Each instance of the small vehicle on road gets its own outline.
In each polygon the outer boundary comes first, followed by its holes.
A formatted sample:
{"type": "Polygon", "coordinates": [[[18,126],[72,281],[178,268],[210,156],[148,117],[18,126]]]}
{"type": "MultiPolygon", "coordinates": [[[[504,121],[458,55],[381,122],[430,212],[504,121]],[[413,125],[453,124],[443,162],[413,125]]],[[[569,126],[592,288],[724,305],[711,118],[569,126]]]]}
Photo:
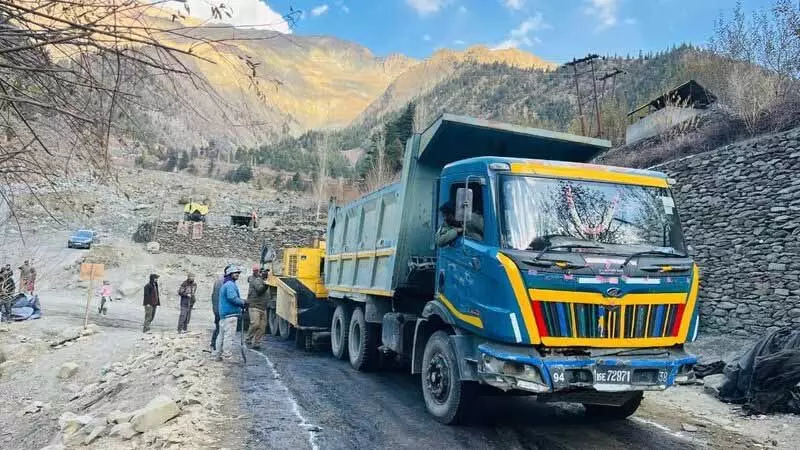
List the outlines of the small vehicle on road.
{"type": "Polygon", "coordinates": [[[73,233],[68,240],[67,246],[68,248],[85,249],[90,249],[92,244],[96,242],[96,232],[92,230],[81,229],[73,233]]]}

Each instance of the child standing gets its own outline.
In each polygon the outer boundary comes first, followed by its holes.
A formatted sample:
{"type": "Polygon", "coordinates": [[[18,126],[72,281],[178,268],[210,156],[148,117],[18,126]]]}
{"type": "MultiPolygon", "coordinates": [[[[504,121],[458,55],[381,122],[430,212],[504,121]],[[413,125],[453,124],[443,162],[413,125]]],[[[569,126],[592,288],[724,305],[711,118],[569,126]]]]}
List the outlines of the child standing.
{"type": "Polygon", "coordinates": [[[98,310],[98,314],[107,315],[107,309],[105,306],[106,301],[111,301],[112,289],[109,280],[104,280],[102,285],[100,289],[100,305],[98,310]]]}

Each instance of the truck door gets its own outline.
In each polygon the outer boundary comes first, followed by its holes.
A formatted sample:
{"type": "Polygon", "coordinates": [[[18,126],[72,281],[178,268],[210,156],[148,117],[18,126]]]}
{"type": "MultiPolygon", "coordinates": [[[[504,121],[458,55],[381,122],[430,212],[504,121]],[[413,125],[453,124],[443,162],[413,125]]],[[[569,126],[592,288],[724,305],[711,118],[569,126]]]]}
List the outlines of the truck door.
{"type": "Polygon", "coordinates": [[[481,315],[481,306],[487,304],[491,298],[492,280],[484,274],[483,270],[489,257],[490,249],[485,242],[485,226],[484,221],[488,196],[487,187],[478,182],[468,182],[464,181],[450,183],[446,202],[450,202],[454,210],[457,209],[457,193],[459,189],[469,189],[472,193],[471,209],[466,218],[459,217],[455,225],[462,229],[455,240],[439,247],[437,263],[437,293],[442,295],[458,313],[462,322],[474,326],[481,315]]]}

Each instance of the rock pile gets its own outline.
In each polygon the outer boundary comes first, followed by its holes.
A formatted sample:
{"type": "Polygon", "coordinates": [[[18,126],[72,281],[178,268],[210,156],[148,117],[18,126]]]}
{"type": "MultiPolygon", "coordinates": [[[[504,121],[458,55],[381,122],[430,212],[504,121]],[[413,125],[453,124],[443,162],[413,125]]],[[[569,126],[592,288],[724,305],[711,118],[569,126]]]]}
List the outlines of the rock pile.
{"type": "Polygon", "coordinates": [[[145,336],[145,351],[132,355],[125,361],[104,366],[101,376],[74,394],[68,405],[68,409],[59,418],[60,437],[54,445],[75,446],[92,444],[99,448],[163,448],[173,446],[181,448],[209,448],[216,441],[208,434],[213,420],[218,420],[219,401],[222,397],[219,381],[223,378],[222,365],[212,362],[203,354],[200,334],[190,333],[179,337],[152,335],[145,336]],[[130,398],[137,399],[133,408],[123,410],[119,408],[132,404],[130,398]]]}
{"type": "Polygon", "coordinates": [[[678,181],[675,191],[687,243],[701,267],[701,332],[759,335],[779,327],[800,326],[800,176],[800,128],[791,131],[725,147],[699,155],[670,162],[655,168],[668,173],[678,181]]]}
{"type": "MultiPolygon", "coordinates": [[[[263,243],[277,249],[311,245],[314,239],[321,236],[324,232],[324,226],[308,218],[292,217],[281,220],[280,225],[266,226],[253,229],[241,226],[223,226],[205,225],[201,239],[193,239],[189,236],[178,233],[178,222],[163,222],[159,225],[156,237],[160,252],[215,257],[225,257],[252,260],[257,258],[260,254],[263,243]]],[[[142,228],[146,229],[153,226],[149,224],[143,224],[142,228]]]]}

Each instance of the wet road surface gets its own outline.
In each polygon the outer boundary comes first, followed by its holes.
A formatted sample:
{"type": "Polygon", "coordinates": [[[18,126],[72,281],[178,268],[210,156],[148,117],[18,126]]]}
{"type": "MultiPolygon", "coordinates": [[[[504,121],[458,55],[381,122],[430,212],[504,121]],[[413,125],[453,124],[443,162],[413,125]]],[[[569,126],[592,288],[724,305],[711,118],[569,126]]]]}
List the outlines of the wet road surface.
{"type": "Polygon", "coordinates": [[[304,352],[295,348],[294,343],[269,338],[259,353],[250,350],[247,365],[239,368],[240,407],[250,418],[245,445],[249,447],[266,446],[272,448],[367,449],[383,448],[444,449],[469,448],[492,449],[604,449],[649,448],[672,449],[711,448],[737,448],[743,444],[739,436],[708,431],[687,436],[665,430],[651,417],[596,423],[588,421],[579,405],[537,403],[533,398],[484,396],[478,399],[474,411],[465,426],[444,426],[428,416],[421,393],[419,376],[413,376],[398,369],[388,369],[375,373],[358,373],[345,361],[335,360],[327,350],[304,352]]]}

